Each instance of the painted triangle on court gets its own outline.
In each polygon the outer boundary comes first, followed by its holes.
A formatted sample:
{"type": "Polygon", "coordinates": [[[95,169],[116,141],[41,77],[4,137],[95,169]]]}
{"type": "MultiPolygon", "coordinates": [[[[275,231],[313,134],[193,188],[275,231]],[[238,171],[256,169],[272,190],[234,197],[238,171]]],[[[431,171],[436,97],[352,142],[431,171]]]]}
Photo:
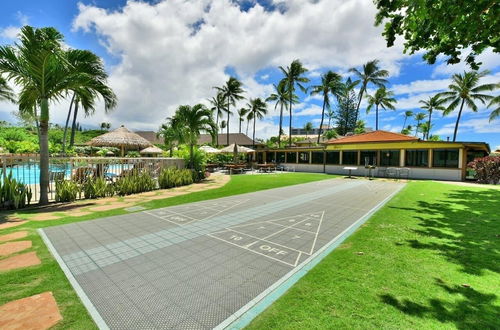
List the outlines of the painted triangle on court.
{"type": "Polygon", "coordinates": [[[279,225],[273,224],[268,221],[262,222],[233,226],[228,228],[228,229],[260,239],[264,239],[267,237],[271,236],[284,229],[284,227],[279,225]]]}
{"type": "Polygon", "coordinates": [[[284,226],[302,230],[308,231],[312,233],[316,233],[319,229],[323,214],[323,210],[319,212],[316,212],[307,214],[303,214],[286,218],[283,218],[269,221],[269,222],[284,226]]]}

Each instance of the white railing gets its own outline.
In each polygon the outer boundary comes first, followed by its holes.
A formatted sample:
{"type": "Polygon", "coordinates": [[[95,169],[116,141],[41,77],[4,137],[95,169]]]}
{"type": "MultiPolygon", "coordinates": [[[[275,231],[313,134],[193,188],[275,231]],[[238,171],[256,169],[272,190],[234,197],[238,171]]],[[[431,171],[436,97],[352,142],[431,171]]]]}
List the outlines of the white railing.
{"type": "MultiPolygon", "coordinates": [[[[162,169],[171,167],[184,168],[184,160],[177,158],[147,157],[136,158],[116,157],[49,157],[49,200],[55,199],[55,182],[62,179],[75,181],[80,183],[89,178],[103,177],[112,182],[121,177],[134,170],[145,171],[149,173],[153,178],[157,178],[162,169]]],[[[38,202],[40,189],[39,186],[40,175],[39,160],[39,154],[7,154],[5,155],[0,155],[0,167],[1,175],[0,180],[4,180],[7,175],[12,175],[13,179],[30,187],[33,194],[31,204],[38,202]]]]}

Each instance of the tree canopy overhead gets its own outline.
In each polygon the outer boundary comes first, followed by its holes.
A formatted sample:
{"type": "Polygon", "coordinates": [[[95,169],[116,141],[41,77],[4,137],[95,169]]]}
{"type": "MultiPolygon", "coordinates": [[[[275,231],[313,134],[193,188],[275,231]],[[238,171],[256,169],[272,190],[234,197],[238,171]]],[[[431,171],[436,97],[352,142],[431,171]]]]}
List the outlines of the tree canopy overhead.
{"type": "Polygon", "coordinates": [[[496,0],[424,0],[420,1],[406,0],[373,0],[379,12],[376,16],[376,26],[385,23],[383,35],[389,47],[393,46],[397,36],[402,36],[405,40],[405,52],[412,54],[422,49],[427,51],[423,57],[429,64],[434,64],[440,54],[448,56],[447,63],[451,64],[460,63],[462,55],[465,55],[465,61],[476,71],[481,63],[476,60],[476,56],[480,54],[487,48],[491,47],[494,52],[500,52],[500,3],[496,0]]]}

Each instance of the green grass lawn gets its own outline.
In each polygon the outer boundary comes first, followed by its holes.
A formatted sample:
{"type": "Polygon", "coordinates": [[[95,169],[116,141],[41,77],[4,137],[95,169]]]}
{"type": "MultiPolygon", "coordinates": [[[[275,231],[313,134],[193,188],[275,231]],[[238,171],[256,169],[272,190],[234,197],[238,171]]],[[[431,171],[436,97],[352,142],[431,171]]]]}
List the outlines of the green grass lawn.
{"type": "MultiPolygon", "coordinates": [[[[35,229],[39,228],[127,213],[122,209],[105,211],[81,217],[68,217],[56,220],[39,222],[31,221],[21,226],[0,230],[0,235],[22,230],[27,230],[30,235],[22,240],[33,241],[33,247],[29,251],[35,251],[42,261],[42,265],[0,273],[0,305],[10,301],[26,297],[47,291],[52,291],[61,311],[63,320],[56,325],[54,329],[95,329],[96,327],[57,263],[52,257],[35,229]]],[[[173,197],[162,200],[156,200],[140,205],[151,209],[216,198],[262,190],[315,181],[334,178],[332,175],[299,173],[291,173],[289,174],[233,176],[227,184],[219,188],[173,197]]],[[[32,210],[24,211],[20,210],[20,214],[36,212],[32,210]]]]}
{"type": "Polygon", "coordinates": [[[500,190],[467,187],[429,182],[412,182],[339,247],[329,255],[285,294],[249,325],[248,329],[369,329],[373,328],[394,329],[500,329],[500,190]]]}

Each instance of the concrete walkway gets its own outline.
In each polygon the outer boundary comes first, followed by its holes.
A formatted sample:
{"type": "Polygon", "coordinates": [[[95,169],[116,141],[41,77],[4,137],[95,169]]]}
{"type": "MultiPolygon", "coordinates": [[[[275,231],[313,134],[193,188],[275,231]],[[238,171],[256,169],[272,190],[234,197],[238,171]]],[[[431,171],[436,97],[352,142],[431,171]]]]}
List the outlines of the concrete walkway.
{"type": "Polygon", "coordinates": [[[405,184],[393,182],[333,179],[160,209],[47,228],[39,231],[99,326],[104,329],[210,329],[220,325],[228,325],[236,313],[240,314],[253,306],[256,296],[262,298],[269,289],[293,271],[301,268],[337,237],[399,190],[405,184]]]}

